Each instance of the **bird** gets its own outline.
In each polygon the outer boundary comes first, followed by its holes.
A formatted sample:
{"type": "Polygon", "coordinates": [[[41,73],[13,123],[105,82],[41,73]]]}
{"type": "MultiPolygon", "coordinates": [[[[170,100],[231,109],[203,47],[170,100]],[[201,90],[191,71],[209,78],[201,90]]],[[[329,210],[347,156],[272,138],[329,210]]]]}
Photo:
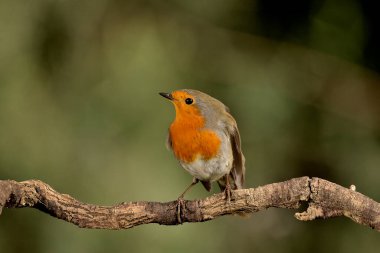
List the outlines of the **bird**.
{"type": "Polygon", "coordinates": [[[187,172],[193,176],[192,182],[178,198],[178,210],[177,217],[179,222],[181,222],[180,214],[181,210],[181,204],[186,193],[200,181],[207,191],[211,191],[211,183],[217,182],[221,191],[224,191],[226,200],[230,202],[232,190],[241,189],[244,187],[245,175],[245,158],[242,152],[240,135],[236,121],[230,112],[229,108],[220,101],[213,97],[200,91],[192,89],[180,89],[169,93],[163,92],[159,92],[160,95],[171,101],[175,109],[175,119],[170,125],[166,142],[168,149],[172,150],[179,163],[187,172]]]}

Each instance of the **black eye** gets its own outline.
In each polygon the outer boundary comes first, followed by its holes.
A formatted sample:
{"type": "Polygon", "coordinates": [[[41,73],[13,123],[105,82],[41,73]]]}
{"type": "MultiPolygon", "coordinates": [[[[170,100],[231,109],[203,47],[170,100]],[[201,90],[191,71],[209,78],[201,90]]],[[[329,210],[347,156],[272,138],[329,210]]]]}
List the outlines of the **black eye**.
{"type": "Polygon", "coordinates": [[[193,103],[193,99],[190,98],[186,98],[185,101],[185,103],[189,105],[193,103]]]}

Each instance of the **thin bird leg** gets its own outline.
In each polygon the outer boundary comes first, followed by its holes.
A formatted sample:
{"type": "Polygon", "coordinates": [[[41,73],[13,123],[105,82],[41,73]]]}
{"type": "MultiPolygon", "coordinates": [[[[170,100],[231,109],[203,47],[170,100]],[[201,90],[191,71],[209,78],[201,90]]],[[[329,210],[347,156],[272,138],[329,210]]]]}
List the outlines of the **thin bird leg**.
{"type": "Polygon", "coordinates": [[[229,204],[230,203],[231,197],[231,188],[229,178],[229,174],[226,174],[225,177],[225,181],[226,183],[224,192],[226,196],[226,200],[229,204]]]}
{"type": "Polygon", "coordinates": [[[180,225],[182,223],[181,216],[181,210],[184,206],[184,196],[193,186],[199,182],[199,180],[198,179],[194,177],[192,182],[178,198],[177,201],[177,220],[180,225]]]}
{"type": "Polygon", "coordinates": [[[184,191],[178,198],[179,199],[183,199],[184,196],[187,192],[188,191],[196,184],[200,181],[196,178],[194,177],[193,176],[193,180],[192,182],[184,191]]]}

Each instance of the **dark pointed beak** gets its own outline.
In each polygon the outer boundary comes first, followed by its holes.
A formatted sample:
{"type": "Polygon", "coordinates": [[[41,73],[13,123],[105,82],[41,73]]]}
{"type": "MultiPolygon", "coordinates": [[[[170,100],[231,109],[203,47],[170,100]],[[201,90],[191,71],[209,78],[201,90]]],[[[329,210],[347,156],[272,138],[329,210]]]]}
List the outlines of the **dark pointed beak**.
{"type": "Polygon", "coordinates": [[[170,99],[168,100],[173,100],[173,95],[172,97],[171,93],[160,92],[159,94],[165,98],[170,99]]]}

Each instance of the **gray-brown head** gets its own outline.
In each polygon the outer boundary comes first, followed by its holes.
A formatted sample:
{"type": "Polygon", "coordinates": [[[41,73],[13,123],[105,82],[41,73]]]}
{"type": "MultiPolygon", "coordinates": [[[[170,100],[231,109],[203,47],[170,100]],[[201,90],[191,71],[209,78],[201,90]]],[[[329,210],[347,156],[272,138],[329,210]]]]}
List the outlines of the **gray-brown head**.
{"type": "Polygon", "coordinates": [[[204,119],[207,127],[217,127],[220,121],[231,121],[231,124],[236,124],[232,116],[230,115],[229,110],[223,103],[207,94],[197,90],[187,89],[180,89],[182,90],[177,90],[170,93],[159,93],[164,97],[170,100],[174,105],[176,112],[176,117],[190,117],[196,115],[201,115],[204,119]]]}

